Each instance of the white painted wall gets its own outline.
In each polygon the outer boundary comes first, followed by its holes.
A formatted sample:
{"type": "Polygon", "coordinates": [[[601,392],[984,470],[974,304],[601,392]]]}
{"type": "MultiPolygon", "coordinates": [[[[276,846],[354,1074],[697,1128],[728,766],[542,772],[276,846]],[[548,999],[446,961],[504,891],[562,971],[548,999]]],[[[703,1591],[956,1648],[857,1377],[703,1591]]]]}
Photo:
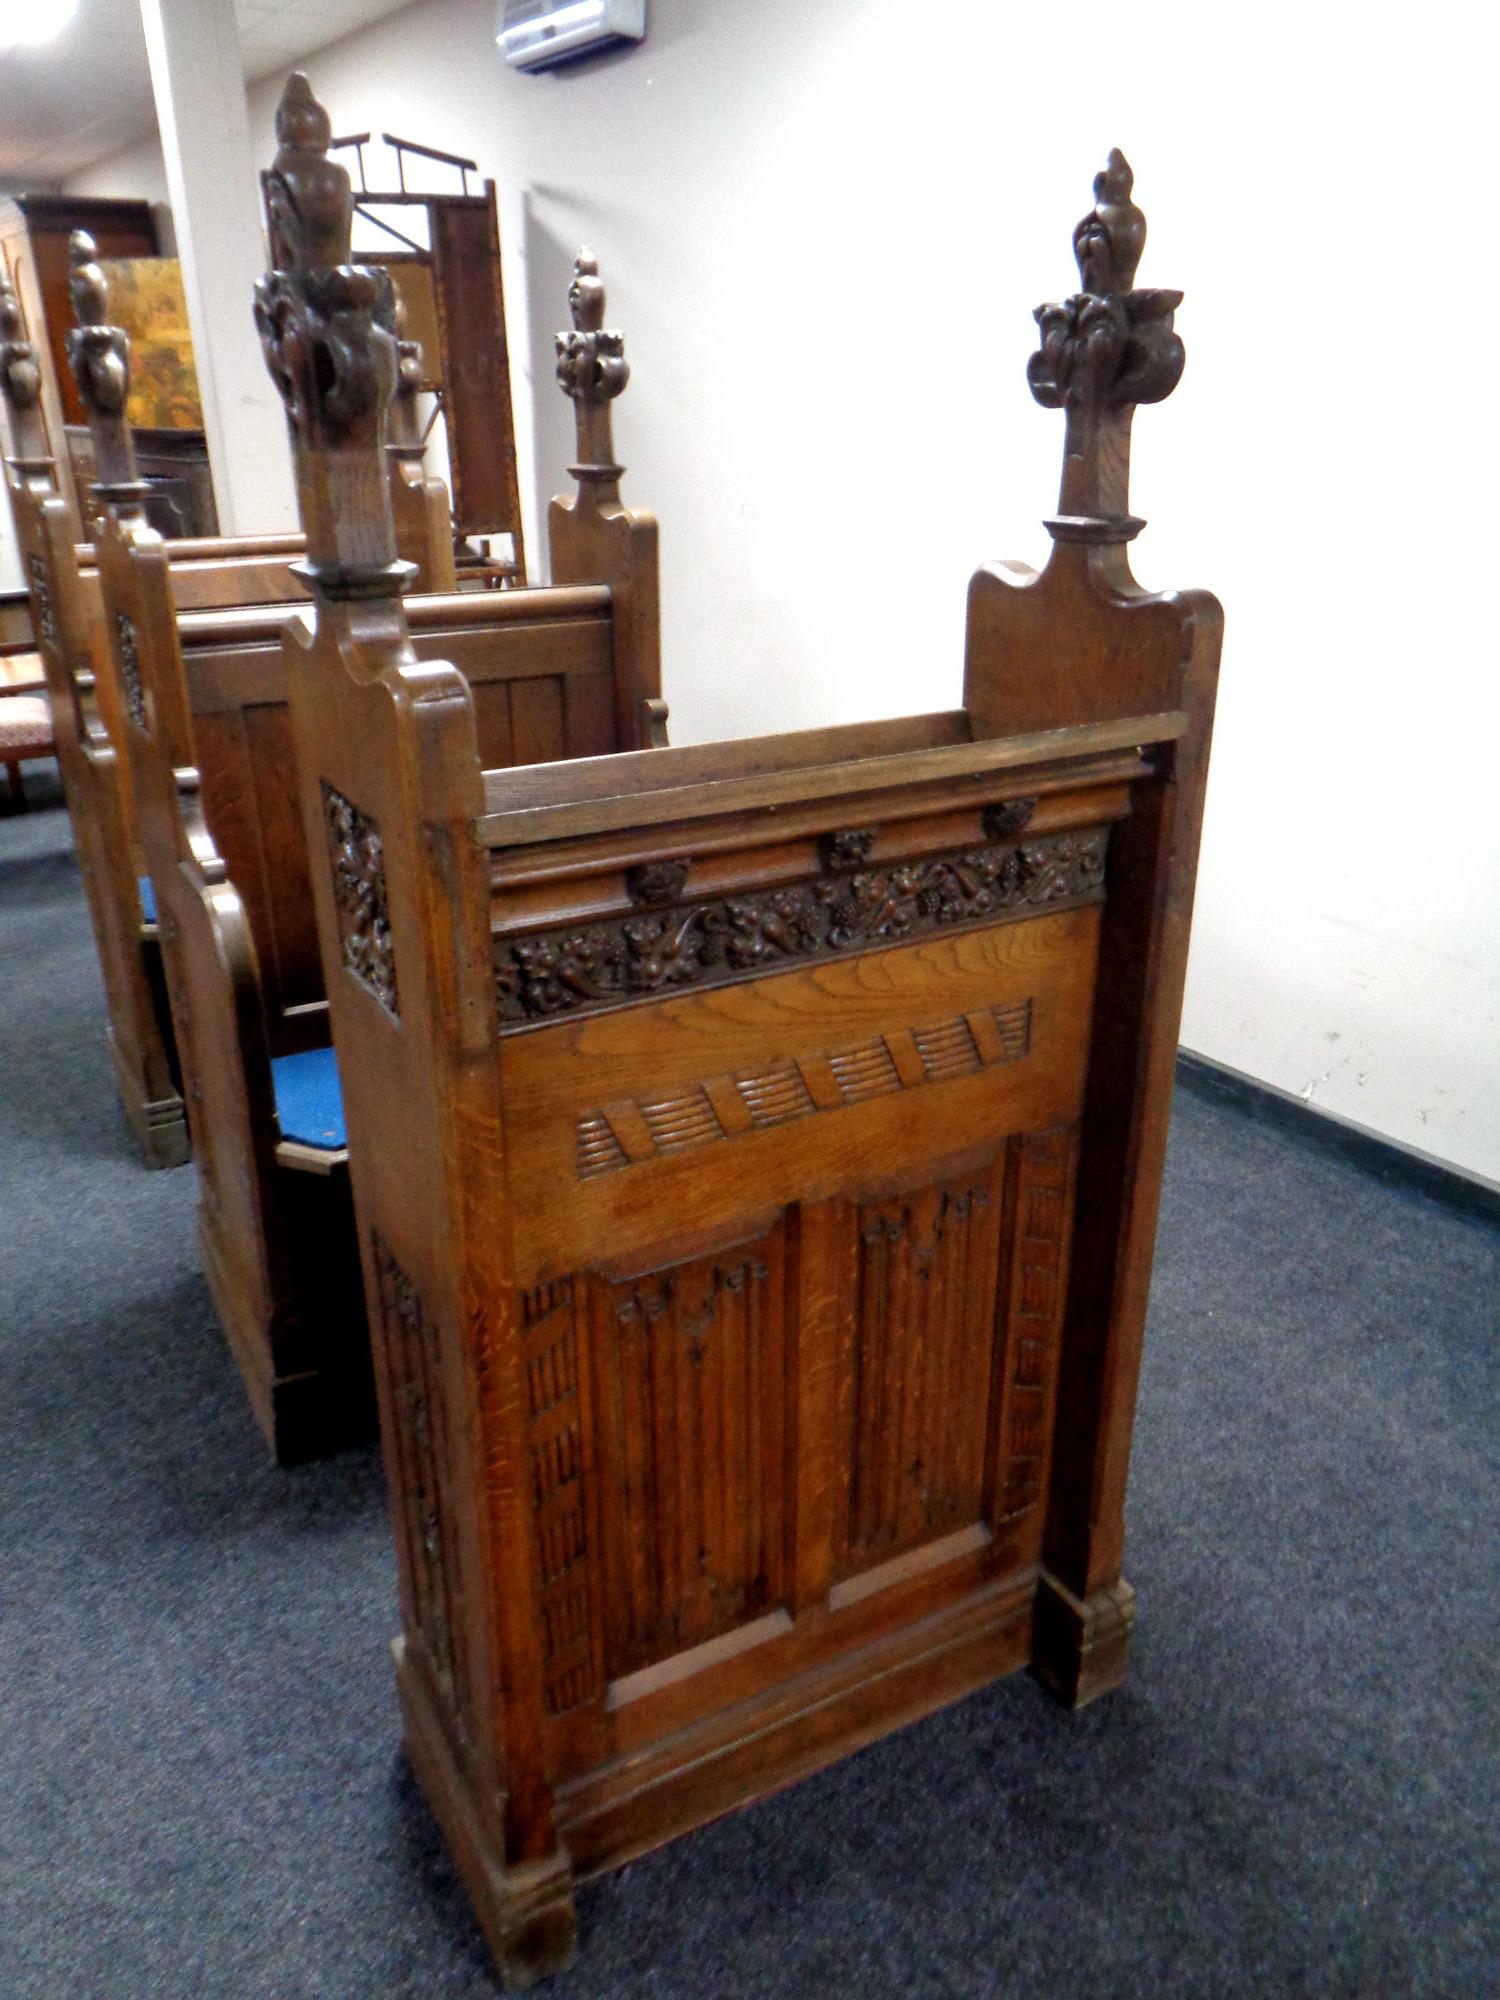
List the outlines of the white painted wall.
{"type": "MultiPolygon", "coordinates": [[[[1035,303],[1073,288],[1069,236],[1111,143],[1127,150],[1151,228],[1141,282],[1183,287],[1188,370],[1175,397],[1136,423],[1137,571],[1149,586],[1209,584],[1227,605],[1228,632],[1184,1035],[1190,1047],[1471,1172],[1500,1180],[1500,817],[1494,807],[1499,674],[1488,586],[1495,444],[1484,348],[1493,322],[1493,266],[1473,228],[1493,197],[1482,11],[1437,0],[1416,20],[1381,8],[1268,4],[1236,14],[1173,0],[1019,13],[988,0],[653,0],[646,46],[565,76],[517,78],[492,49],[493,0],[427,0],[308,64],[337,128],[387,128],[478,157],[499,180],[523,456],[533,511],[561,483],[571,424],[551,371],[570,258],[581,240],[598,251],[634,373],[616,420],[629,497],[663,517],[665,676],[679,742],[957,702],[967,573],[995,555],[1041,560],[1060,458],[1061,420],[1033,406],[1023,381],[1035,303]]],[[[160,163],[138,153],[77,179],[92,191],[160,194],[160,163]]],[[[252,127],[269,158],[274,85],[252,94],[252,127]]]]}

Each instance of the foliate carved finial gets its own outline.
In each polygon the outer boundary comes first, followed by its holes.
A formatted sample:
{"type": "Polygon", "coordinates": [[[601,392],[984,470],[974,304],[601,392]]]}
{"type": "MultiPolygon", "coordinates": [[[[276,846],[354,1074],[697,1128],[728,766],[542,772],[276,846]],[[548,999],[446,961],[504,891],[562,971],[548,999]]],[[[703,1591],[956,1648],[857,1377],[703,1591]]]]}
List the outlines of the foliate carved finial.
{"type": "Polygon", "coordinates": [[[129,384],[129,339],[123,330],[108,324],[108,289],[92,237],[85,231],[74,231],[69,240],[69,290],[77,325],[66,334],[67,353],[82,397],[91,415],[117,416],[124,412],[129,384]]]}
{"type": "Polygon", "coordinates": [[[8,274],[0,268],[0,366],[6,398],[13,406],[29,408],[37,404],[40,394],[40,371],[34,347],[27,338],[19,302],[8,274]]]}
{"type": "Polygon", "coordinates": [[[66,335],[66,353],[86,411],[94,452],[94,492],[109,502],[128,507],[138,505],[144,489],[137,480],[133,443],[126,414],[130,368],[130,340],[125,330],[108,322],[108,286],[91,235],[77,230],[69,240],[69,290],[77,323],[66,335]]]}
{"type": "Polygon", "coordinates": [[[416,400],[424,377],[424,358],[421,343],[407,337],[408,316],[404,301],[398,290],[395,294],[392,329],[396,342],[396,380],[388,420],[388,449],[405,458],[421,458],[423,448],[416,400]]]}
{"type": "Polygon", "coordinates": [[[1133,288],[1146,236],[1145,216],[1132,199],[1133,171],[1117,147],[1094,182],[1095,205],[1072,232],[1083,290],[1067,300],[1035,309],[1042,342],[1028,364],[1028,379],[1035,398],[1046,407],[1067,410],[1069,425],[1062,502],[1061,538],[1125,540],[1142,525],[1128,515],[1126,496],[1129,416],[1135,405],[1163,400],[1177,386],[1186,355],[1172,322],[1181,292],[1133,288]],[[1113,521],[1119,530],[1095,531],[1100,521],[1113,521]],[[1118,433],[1107,448],[1103,436],[1109,427],[1118,433]]]}
{"type": "Polygon", "coordinates": [[[1185,358],[1183,343],[1173,330],[1173,314],[1183,295],[1175,291],[1132,289],[1146,236],[1145,216],[1132,200],[1133,174],[1121,151],[1114,149],[1104,170],[1095,179],[1096,205],[1075,228],[1073,242],[1084,290],[1064,302],[1040,306],[1034,313],[1043,337],[1027,368],[1032,392],[1043,406],[1057,408],[1087,401],[1101,408],[1121,408],[1165,399],[1180,380],[1185,358]]]}
{"type": "Polygon", "coordinates": [[[286,405],[299,471],[299,487],[311,569],[319,588],[337,595],[377,594],[396,585],[394,539],[383,478],[368,476],[383,452],[386,409],[398,385],[395,291],[388,271],[349,262],[353,201],[348,173],[328,156],[331,122],[301,73],[291,75],[275,117],[279,147],[266,182],[272,269],[256,287],[255,312],[266,365],[286,405]]]}
{"type": "Polygon", "coordinates": [[[568,295],[573,329],[556,335],[558,381],[575,406],[578,463],[570,469],[580,482],[581,495],[593,503],[614,503],[618,498],[618,482],[622,468],[615,462],[610,405],[627,385],[630,373],[621,332],[604,328],[605,292],[595,257],[588,250],[579,250],[568,295]]]}
{"type": "Polygon", "coordinates": [[[277,113],[278,150],[266,185],[274,268],[256,288],[256,319],[268,368],[286,404],[298,444],[380,443],[383,411],[396,387],[395,295],[388,271],[348,263],[353,204],[348,173],[326,155],[331,123],[299,71],[287,82],[277,113]]]}
{"type": "Polygon", "coordinates": [[[46,456],[46,441],[40,422],[41,371],[35,349],[28,338],[19,302],[8,273],[0,265],[0,390],[10,410],[14,445],[18,457],[46,456]]]}
{"type": "Polygon", "coordinates": [[[585,249],[578,254],[568,296],[574,330],[557,334],[557,377],[565,393],[579,403],[602,404],[620,395],[629,380],[629,365],[624,356],[624,337],[620,332],[603,328],[605,289],[598,275],[597,259],[585,249]]]}

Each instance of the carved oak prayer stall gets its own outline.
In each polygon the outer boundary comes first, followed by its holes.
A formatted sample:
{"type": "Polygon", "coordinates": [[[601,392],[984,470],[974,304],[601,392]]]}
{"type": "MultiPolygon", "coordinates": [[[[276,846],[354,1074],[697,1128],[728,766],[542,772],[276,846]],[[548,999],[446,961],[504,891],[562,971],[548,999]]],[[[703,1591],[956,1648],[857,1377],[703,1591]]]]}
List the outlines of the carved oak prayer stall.
{"type": "Polygon", "coordinates": [[[166,1010],[153,913],[143,906],[138,848],[125,773],[94,669],[90,608],[78,564],[72,508],[59,487],[41,413],[39,365],[10,282],[0,274],[0,390],[6,403],[13,447],[7,466],[7,483],[37,644],[44,664],[57,753],[105,991],[107,1040],[121,1103],[150,1164],[176,1166],[187,1157],[188,1137],[166,1010]]]}
{"type": "MultiPolygon", "coordinates": [[[[507,1979],[519,1985],[570,1960],[574,1882],[805,1773],[1000,1674],[1028,1665],[1070,1705],[1107,1691],[1127,1669],[1133,1604],[1121,1571],[1123,1500],[1171,1086],[1222,621],[1207,594],[1147,595],[1130,577],[1126,462],[1133,405],[1169,394],[1183,366],[1170,293],[1133,289],[1144,227],[1124,158],[1113,153],[1075,240],[1085,290],[1043,311],[1032,388],[1067,417],[1065,475],[1044,572],[979,571],[970,588],[963,710],[874,724],[507,771],[486,770],[465,675],[411,650],[386,526],[361,503],[375,422],[341,415],[388,394],[395,357],[367,278],[331,272],[316,310],[289,288],[280,342],[304,356],[293,396],[317,622],[285,639],[320,938],[340,1061],[402,1587],[398,1670],[407,1746],[507,1979]]],[[[606,421],[614,354],[580,265],[578,321],[559,358],[585,423],[574,528],[617,510],[606,421]]]]}

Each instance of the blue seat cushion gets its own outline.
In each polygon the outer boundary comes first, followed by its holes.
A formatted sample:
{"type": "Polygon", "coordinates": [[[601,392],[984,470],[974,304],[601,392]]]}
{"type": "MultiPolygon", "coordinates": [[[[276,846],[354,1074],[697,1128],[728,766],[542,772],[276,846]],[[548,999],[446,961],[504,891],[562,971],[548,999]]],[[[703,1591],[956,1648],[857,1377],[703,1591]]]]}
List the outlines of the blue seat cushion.
{"type": "Polygon", "coordinates": [[[153,883],[149,877],[140,877],[138,881],[139,895],[144,921],[148,923],[155,923],[157,919],[156,902],[153,883]]]}
{"type": "Polygon", "coordinates": [[[283,1138],[334,1151],[346,1147],[346,1130],[340,1083],[333,1049],[328,1046],[274,1059],[271,1064],[277,1114],[283,1138]]]}

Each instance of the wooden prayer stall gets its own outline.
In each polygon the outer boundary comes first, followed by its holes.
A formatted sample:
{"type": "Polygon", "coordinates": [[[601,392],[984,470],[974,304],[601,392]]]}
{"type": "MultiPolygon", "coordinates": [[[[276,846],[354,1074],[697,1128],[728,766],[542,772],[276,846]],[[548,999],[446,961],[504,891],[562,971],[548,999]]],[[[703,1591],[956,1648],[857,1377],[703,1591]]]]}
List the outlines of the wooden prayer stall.
{"type": "MultiPolygon", "coordinates": [[[[143,520],[130,476],[130,438],[110,397],[100,398],[87,375],[84,392],[105,484],[99,558],[128,759],[149,873],[156,887],[163,957],[200,1179],[199,1235],[208,1283],[255,1413],[279,1462],[290,1463],[339,1448],[374,1428],[370,1365],[339,1102],[297,788],[280,639],[289,606],[174,614],[168,548],[143,520]]],[[[460,661],[474,688],[485,758],[494,764],[597,754],[647,742],[661,725],[654,620],[642,625],[648,652],[614,615],[610,590],[596,586],[539,592],[484,591],[410,598],[406,614],[419,649],[460,661]],[[633,705],[616,702],[616,682],[641,690],[633,705]]],[[[400,582],[412,581],[421,561],[452,575],[446,496],[425,487],[409,434],[390,445],[388,479],[379,480],[379,448],[364,463],[393,509],[410,500],[400,582]]],[[[279,161],[316,178],[325,166],[326,118],[303,86],[283,108],[279,161]]],[[[129,343],[108,321],[102,276],[83,241],[74,275],[85,344],[128,371],[129,343]]],[[[347,178],[333,165],[332,178],[336,264],[348,261],[347,178]]],[[[401,375],[417,364],[410,342],[396,343],[401,375]]]]}
{"type": "Polygon", "coordinates": [[[41,411],[41,373],[35,348],[27,338],[15,292],[0,273],[0,390],[7,408],[13,447],[5,465],[21,563],[30,595],[33,625],[47,683],[58,759],[106,994],[108,1044],[121,1104],[151,1166],[179,1165],[188,1155],[188,1136],[162,986],[154,913],[143,905],[143,869],[123,765],[94,670],[90,610],[77,563],[74,511],[60,491],[41,411]]]}
{"type": "MultiPolygon", "coordinates": [[[[0,399],[5,403],[15,452],[7,461],[7,483],[38,652],[42,657],[58,758],[106,992],[108,1045],[123,1107],[151,1166],[176,1166],[188,1157],[188,1135],[162,978],[154,898],[143,858],[130,781],[123,759],[121,705],[109,654],[93,544],[73,541],[73,510],[62,492],[41,415],[44,387],[40,358],[27,333],[15,289],[0,273],[0,399]]],[[[288,566],[301,537],[272,536],[173,543],[172,595],[179,606],[282,599],[294,586],[288,566]]],[[[114,373],[106,368],[99,380],[113,394],[114,373]]]]}
{"type": "MultiPolygon", "coordinates": [[[[1030,386],[1067,420],[1062,500],[1041,574],[980,569],[969,590],[963,709],[900,721],[507,771],[486,770],[464,673],[413,653],[395,593],[389,531],[362,509],[353,468],[370,455],[394,363],[369,280],[326,268],[314,241],[274,281],[273,365],[292,410],[316,611],[284,640],[325,975],[337,1044],[399,1560],[403,1631],[396,1650],[407,1747],[508,1981],[521,1985],[572,1958],[575,1882],[775,1788],[1000,1675],[1028,1665],[1069,1706],[1103,1694],[1126,1673],[1134,1610],[1122,1569],[1123,1500],[1166,1135],[1222,621],[1212,596],[1144,593],[1130,576],[1127,460],[1133,406],[1167,396],[1184,365],[1171,292],[1134,289],[1145,226],[1116,152],[1075,235],[1081,293],[1042,312],[1030,386]],[[307,361],[320,348],[337,362],[327,391],[307,361]]],[[[607,426],[616,346],[586,271],[559,370],[581,409],[580,497],[560,512],[574,546],[628,533],[607,426]]]]}

